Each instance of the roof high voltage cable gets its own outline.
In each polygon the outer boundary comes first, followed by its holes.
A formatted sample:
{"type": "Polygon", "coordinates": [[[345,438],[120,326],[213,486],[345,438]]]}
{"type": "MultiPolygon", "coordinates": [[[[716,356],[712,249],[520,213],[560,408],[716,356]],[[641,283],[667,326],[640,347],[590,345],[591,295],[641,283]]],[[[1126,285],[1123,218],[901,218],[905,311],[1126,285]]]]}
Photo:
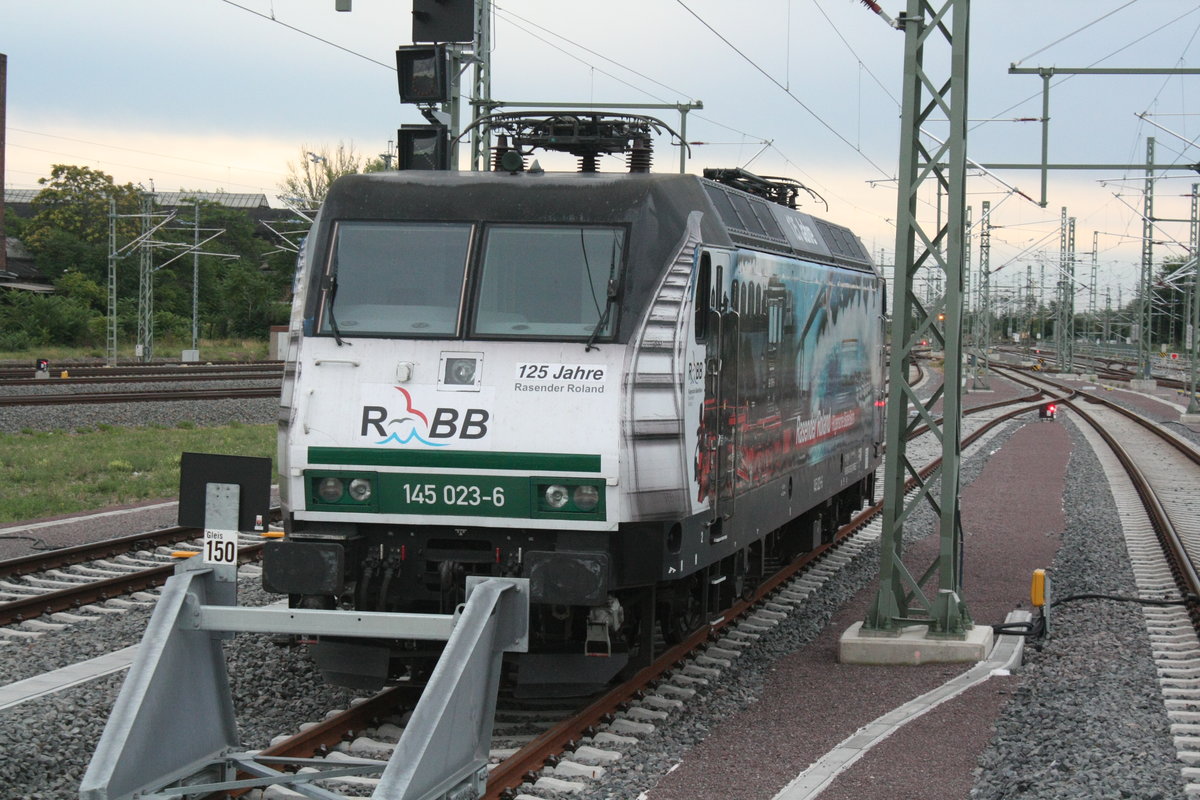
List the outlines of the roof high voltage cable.
{"type": "MultiPolygon", "coordinates": [[[[575,60],[591,69],[643,94],[665,104],[671,101],[651,93],[644,89],[594,65],[543,37],[516,24],[509,19],[508,23],[532,37],[563,54],[575,60]]],[[[535,25],[536,27],[562,39],[575,46],[612,63],[617,64],[617,62],[543,28],[535,25]]],[[[633,70],[627,70],[633,74],[678,94],[684,94],[633,70]]],[[[511,12],[503,11],[510,16],[517,16],[511,12]]],[[[496,11],[502,11],[498,7],[496,11]]]]}
{"type": "MultiPolygon", "coordinates": [[[[8,146],[47,154],[72,158],[80,158],[79,154],[44,149],[25,145],[14,144],[10,142],[8,146]]],[[[132,164],[104,159],[95,161],[98,167],[110,168],[106,165],[125,167],[129,169],[141,170],[148,169],[143,165],[132,164]]],[[[168,175],[202,181],[210,179],[205,177],[161,169],[154,170],[157,175],[168,175]]],[[[260,193],[264,192],[262,187],[254,184],[235,182],[226,182],[226,185],[243,187],[249,189],[254,189],[260,193]]],[[[229,165],[213,165],[209,166],[231,169],[229,165]]],[[[165,158],[174,158],[151,153],[146,154],[165,158]]],[[[273,174],[263,170],[252,170],[255,171],[273,174]]],[[[94,159],[88,158],[86,160],[91,161],[94,159]]],[[[30,172],[29,174],[39,174],[30,172]]]]}
{"type": "MultiPolygon", "coordinates": [[[[493,2],[492,7],[496,11],[516,19],[527,25],[534,27],[575,47],[623,69],[638,77],[655,84],[681,97],[689,97],[690,95],[667,85],[644,74],[632,69],[625,64],[621,63],[547,28],[499,6],[493,2]]],[[[646,94],[661,102],[669,102],[647,92],[646,94]]]]}
{"type": "MultiPolygon", "coordinates": [[[[1200,10],[1200,6],[1192,8],[1173,19],[1139,37],[1106,55],[1090,63],[1087,68],[1094,67],[1154,34],[1174,24],[1185,17],[1200,10]]],[[[1040,95],[1036,93],[1011,105],[997,113],[1005,114],[1036,98],[1040,95]]],[[[1051,84],[1051,88],[1056,88],[1071,79],[1075,75],[1065,75],[1062,80],[1051,84]]],[[[1014,62],[1013,67],[1021,62],[1014,62]]]]}
{"type": "Polygon", "coordinates": [[[386,68],[393,72],[397,71],[395,65],[378,61],[368,56],[345,47],[277,19],[272,15],[264,14],[230,0],[220,0],[225,3],[264,19],[281,25],[293,31],[375,64],[386,68]]]}
{"type": "Polygon", "coordinates": [[[824,127],[855,152],[883,175],[890,174],[880,166],[827,122],[795,95],[786,87],[757,64],[688,6],[683,0],[676,0],[676,2],[751,66],[776,86],[824,127]]]}
{"type": "MultiPolygon", "coordinates": [[[[814,6],[829,24],[833,31],[855,58],[859,64],[874,81],[877,85],[893,102],[899,108],[900,102],[870,69],[833,22],[818,2],[814,0],[814,6]]],[[[874,11],[895,27],[895,23],[875,3],[864,0],[864,4],[869,8],[874,11]]]]}
{"type": "MultiPolygon", "coordinates": [[[[554,31],[524,18],[517,14],[493,3],[493,9],[503,14],[521,21],[588,53],[618,66],[643,79],[659,86],[681,97],[690,97],[691,95],[652,78],[600,53],[554,31]]],[[[757,143],[771,144],[771,140],[751,134],[700,114],[694,114],[696,118],[746,137],[757,143]]],[[[510,24],[542,42],[596,70],[595,66],[549,41],[514,23],[510,20],[505,20],[510,24]]],[[[602,70],[597,70],[619,82],[645,94],[654,99],[664,103],[668,101],[647,91],[641,87],[633,85],[602,70]]],[[[689,142],[689,144],[719,144],[714,142],[689,142]]]]}
{"type": "Polygon", "coordinates": [[[1054,46],[1061,43],[1127,7],[1137,2],[1139,0],[1128,0],[1130,1],[1097,18],[1074,31],[1067,34],[1022,58],[1014,62],[1011,66],[1018,66],[1025,61],[1044,52],[1054,46]]]}
{"type": "MultiPolygon", "coordinates": [[[[170,155],[117,145],[103,143],[71,137],[18,128],[9,126],[8,131],[23,133],[113,149],[125,151],[141,155],[145,155],[187,162],[213,167],[230,168],[229,164],[219,164],[176,155],[170,155]]],[[[237,167],[244,171],[253,171],[273,175],[277,172],[264,170],[247,167],[237,167]]],[[[28,149],[36,149],[29,146],[28,149]]]]}

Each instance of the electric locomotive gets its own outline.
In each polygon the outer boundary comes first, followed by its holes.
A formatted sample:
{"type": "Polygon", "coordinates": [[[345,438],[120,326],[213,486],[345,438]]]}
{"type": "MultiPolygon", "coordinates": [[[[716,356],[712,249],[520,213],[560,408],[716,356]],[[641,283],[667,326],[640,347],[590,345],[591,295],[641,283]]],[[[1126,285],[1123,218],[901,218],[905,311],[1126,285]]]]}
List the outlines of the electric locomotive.
{"type": "MultiPolygon", "coordinates": [[[[466,575],[507,575],[531,580],[530,652],[514,657],[517,685],[568,690],[597,686],[645,659],[656,631],[673,642],[700,626],[777,564],[830,539],[837,526],[872,497],[883,435],[883,280],[850,230],[794,209],[795,187],[730,169],[696,175],[598,172],[550,173],[508,157],[491,172],[396,171],[343,177],[333,184],[303,249],[296,281],[279,423],[279,476],[287,536],[267,547],[263,583],[300,607],[447,613],[463,600],[466,575]]],[[[416,642],[325,639],[312,645],[313,656],[331,681],[368,689],[413,673],[437,656],[416,642]]]]}

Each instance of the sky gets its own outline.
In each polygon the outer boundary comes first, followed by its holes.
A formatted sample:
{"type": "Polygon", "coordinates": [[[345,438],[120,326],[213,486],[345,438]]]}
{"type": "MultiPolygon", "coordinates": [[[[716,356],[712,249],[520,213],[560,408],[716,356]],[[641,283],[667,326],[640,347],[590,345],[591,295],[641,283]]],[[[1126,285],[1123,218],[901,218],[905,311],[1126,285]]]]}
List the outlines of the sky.
{"type": "MultiPolygon", "coordinates": [[[[201,190],[277,194],[290,169],[307,151],[344,145],[369,158],[384,153],[398,125],[424,122],[414,107],[399,103],[394,68],[396,47],[411,42],[410,0],[353,0],[353,11],[339,14],[331,0],[0,0],[0,53],[8,54],[6,188],[36,188],[54,164],[83,165],[158,191],[201,190]]],[[[653,104],[704,103],[688,115],[689,172],[717,165],[799,180],[824,198],[803,209],[852,228],[880,261],[890,264],[894,248],[904,36],[855,0],[607,0],[602,4],[555,0],[496,0],[491,95],[501,101],[653,104]]],[[[971,11],[968,157],[979,164],[1035,163],[1041,154],[1042,96],[1041,77],[1009,74],[1009,67],[1200,68],[1200,4],[1172,0],[974,0],[971,11]]],[[[1000,290],[1024,282],[1027,264],[1050,284],[1059,259],[1061,209],[1076,220],[1076,251],[1083,277],[1090,271],[1094,240],[1100,281],[1114,305],[1133,296],[1141,254],[1144,169],[1051,172],[1045,208],[1012,191],[1040,200],[1040,175],[1034,171],[996,170],[970,178],[967,197],[977,221],[983,199],[992,203],[992,284],[1000,290]]],[[[1147,137],[1155,137],[1157,164],[1191,164],[1200,159],[1200,76],[1056,75],[1050,82],[1049,152],[1052,163],[1141,165],[1146,161],[1147,137]]],[[[1195,171],[1163,170],[1155,182],[1154,216],[1166,220],[1186,220],[1195,171]]],[[[1185,221],[1156,224],[1154,259],[1186,257],[1189,231],[1185,221]]],[[[677,170],[679,155],[663,141],[655,153],[656,170],[677,170]]],[[[631,109],[679,126],[676,111],[631,109]]],[[[931,220],[939,205],[932,193],[921,202],[931,220]]],[[[880,4],[894,18],[904,9],[900,0],[880,4]]],[[[939,136],[946,127],[934,121],[926,129],[939,136]]],[[[1087,310],[1087,293],[1077,298],[1077,310],[1087,310]]]]}

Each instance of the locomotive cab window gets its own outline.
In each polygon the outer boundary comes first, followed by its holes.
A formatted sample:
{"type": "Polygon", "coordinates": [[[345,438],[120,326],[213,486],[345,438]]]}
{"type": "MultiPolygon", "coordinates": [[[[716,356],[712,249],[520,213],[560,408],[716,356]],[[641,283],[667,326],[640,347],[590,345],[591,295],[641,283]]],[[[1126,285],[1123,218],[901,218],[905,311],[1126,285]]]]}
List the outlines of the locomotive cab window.
{"type": "Polygon", "coordinates": [[[321,333],[343,336],[444,336],[456,334],[472,226],[447,223],[342,222],[337,225],[320,329],[321,333]]]}
{"type": "Polygon", "coordinates": [[[492,226],[487,229],[482,256],[473,333],[481,336],[542,337],[587,339],[609,337],[615,329],[616,292],[624,256],[625,230],[617,228],[565,226],[492,226]]]}

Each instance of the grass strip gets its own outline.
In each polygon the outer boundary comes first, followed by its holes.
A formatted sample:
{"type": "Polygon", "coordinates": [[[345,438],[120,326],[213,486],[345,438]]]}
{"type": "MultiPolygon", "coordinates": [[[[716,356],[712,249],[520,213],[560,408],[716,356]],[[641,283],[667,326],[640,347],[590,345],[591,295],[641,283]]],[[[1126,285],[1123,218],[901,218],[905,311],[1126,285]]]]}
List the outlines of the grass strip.
{"type": "Polygon", "coordinates": [[[186,422],[176,427],[156,426],[130,428],[104,425],[88,429],[0,434],[0,523],[9,523],[159,499],[173,499],[178,495],[180,460],[183,451],[273,458],[275,454],[277,426],[232,424],[218,427],[198,427],[186,422]]]}

